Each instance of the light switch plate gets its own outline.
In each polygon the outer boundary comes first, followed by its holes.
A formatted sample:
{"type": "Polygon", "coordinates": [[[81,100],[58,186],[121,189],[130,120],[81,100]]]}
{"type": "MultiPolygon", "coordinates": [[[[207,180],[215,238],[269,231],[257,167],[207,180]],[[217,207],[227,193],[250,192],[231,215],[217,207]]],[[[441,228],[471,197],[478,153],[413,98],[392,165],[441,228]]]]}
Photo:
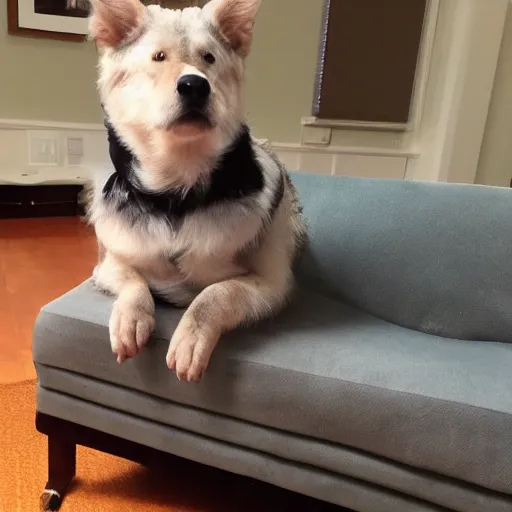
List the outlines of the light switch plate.
{"type": "Polygon", "coordinates": [[[29,161],[29,165],[40,166],[57,166],[59,161],[58,133],[50,131],[28,131],[29,147],[29,153],[28,157],[29,161]]]}
{"type": "Polygon", "coordinates": [[[84,156],[84,149],[83,138],[79,137],[67,137],[67,154],[70,156],[84,156]]]}

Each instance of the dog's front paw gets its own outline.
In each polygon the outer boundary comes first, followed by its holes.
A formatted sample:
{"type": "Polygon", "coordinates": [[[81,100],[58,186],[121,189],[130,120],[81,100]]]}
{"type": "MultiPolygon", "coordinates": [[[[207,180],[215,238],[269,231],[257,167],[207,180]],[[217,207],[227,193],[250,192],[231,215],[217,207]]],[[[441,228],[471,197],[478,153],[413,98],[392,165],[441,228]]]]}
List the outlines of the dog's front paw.
{"type": "Polygon", "coordinates": [[[132,303],[118,300],[114,304],[113,310],[110,318],[109,327],[112,351],[117,355],[117,360],[120,364],[128,358],[135,357],[142,349],[149,339],[155,328],[155,320],[154,315],[146,311],[144,308],[132,303]]]}
{"type": "Polygon", "coordinates": [[[199,382],[208,365],[212,353],[218,341],[218,336],[215,336],[198,327],[195,321],[190,319],[186,313],[178,326],[171,340],[166,360],[168,368],[175,371],[179,380],[192,381],[199,382]]]}

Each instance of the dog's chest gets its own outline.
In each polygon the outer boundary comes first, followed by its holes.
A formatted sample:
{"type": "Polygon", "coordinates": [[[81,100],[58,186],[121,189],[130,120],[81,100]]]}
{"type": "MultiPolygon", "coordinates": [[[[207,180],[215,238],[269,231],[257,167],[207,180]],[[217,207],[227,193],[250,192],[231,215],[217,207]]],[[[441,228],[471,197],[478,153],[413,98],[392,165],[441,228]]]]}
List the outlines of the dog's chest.
{"type": "Polygon", "coordinates": [[[201,287],[244,273],[246,269],[237,262],[237,254],[247,239],[251,239],[257,231],[257,223],[233,219],[233,223],[226,219],[221,223],[206,219],[189,219],[176,230],[171,229],[168,224],[148,219],[146,226],[130,226],[119,217],[113,216],[97,221],[95,225],[97,235],[107,250],[140,272],[152,285],[160,286],[166,283],[182,282],[201,287]]]}

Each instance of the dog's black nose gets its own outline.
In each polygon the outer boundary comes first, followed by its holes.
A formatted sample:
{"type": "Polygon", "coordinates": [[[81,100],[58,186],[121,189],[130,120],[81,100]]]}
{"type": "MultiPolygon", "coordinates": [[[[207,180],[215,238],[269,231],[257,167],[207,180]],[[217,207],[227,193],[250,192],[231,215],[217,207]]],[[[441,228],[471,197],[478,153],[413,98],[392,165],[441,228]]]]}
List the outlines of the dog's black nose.
{"type": "Polygon", "coordinates": [[[179,78],[177,84],[177,90],[180,96],[188,107],[202,108],[208,99],[211,92],[211,88],[208,80],[198,75],[191,74],[189,75],[185,75],[179,78]]]}

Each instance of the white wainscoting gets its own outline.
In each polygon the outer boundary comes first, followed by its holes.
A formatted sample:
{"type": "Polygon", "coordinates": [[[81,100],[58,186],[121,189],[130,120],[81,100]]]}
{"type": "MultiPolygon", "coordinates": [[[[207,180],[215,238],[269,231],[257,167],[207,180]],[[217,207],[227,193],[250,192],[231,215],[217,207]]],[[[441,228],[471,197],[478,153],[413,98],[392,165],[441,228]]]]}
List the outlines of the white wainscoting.
{"type": "Polygon", "coordinates": [[[392,152],[383,149],[369,148],[332,147],[321,150],[316,148],[297,145],[294,149],[291,145],[275,143],[273,147],[275,152],[288,169],[303,172],[334,175],[373,178],[406,179],[407,162],[415,156],[404,152],[392,152]]]}
{"type": "Polygon", "coordinates": [[[105,128],[101,125],[90,124],[59,123],[39,121],[0,120],[0,183],[32,184],[45,183],[82,183],[88,181],[94,170],[109,165],[108,145],[105,128]],[[57,165],[46,166],[29,165],[29,143],[31,134],[45,136],[51,133],[57,140],[57,165]],[[68,137],[79,138],[83,139],[83,157],[68,157],[66,149],[68,137]]]}
{"type": "MultiPolygon", "coordinates": [[[[41,183],[74,183],[87,181],[95,169],[110,166],[106,133],[103,125],[46,122],[40,121],[0,120],[0,183],[34,184],[41,183]],[[29,165],[29,143],[31,135],[44,136],[50,133],[57,139],[57,164],[50,166],[29,165]],[[83,157],[67,157],[67,137],[83,139],[83,157]]],[[[402,179],[407,178],[408,162],[417,156],[401,150],[361,147],[318,147],[276,142],[271,143],[275,152],[289,170],[312,173],[361,177],[402,179]]]]}

